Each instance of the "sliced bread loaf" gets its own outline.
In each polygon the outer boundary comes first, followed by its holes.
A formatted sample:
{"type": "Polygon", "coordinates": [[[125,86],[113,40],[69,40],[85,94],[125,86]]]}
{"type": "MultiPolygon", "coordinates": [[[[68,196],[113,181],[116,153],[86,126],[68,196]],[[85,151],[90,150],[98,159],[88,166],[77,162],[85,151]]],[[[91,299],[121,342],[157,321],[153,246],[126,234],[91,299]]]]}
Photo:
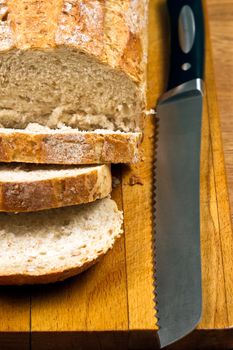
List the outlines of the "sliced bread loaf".
{"type": "Polygon", "coordinates": [[[0,213],[0,239],[1,245],[0,258],[1,262],[0,267],[0,285],[46,283],[60,281],[77,274],[88,268],[92,265],[112,247],[115,241],[122,233],[122,223],[123,217],[121,212],[117,208],[116,204],[113,200],[106,198],[95,202],[79,206],[54,209],[33,213],[10,214],[0,213]]]}
{"type": "Polygon", "coordinates": [[[105,165],[90,166],[86,167],[56,166],[36,166],[31,164],[18,166],[14,164],[0,164],[0,211],[11,212],[27,212],[73,205],[91,202],[97,199],[107,197],[111,191],[111,171],[109,166],[105,165]]]}
{"type": "Polygon", "coordinates": [[[84,0],[0,0],[0,124],[1,128],[0,161],[35,162],[40,163],[79,164],[109,162],[117,163],[134,162],[139,159],[137,149],[143,124],[143,114],[145,110],[147,47],[147,22],[148,0],[103,1],[99,0],[88,1],[84,0]],[[120,134],[103,134],[104,130],[127,132],[120,134]],[[32,133],[30,124],[37,125],[32,133]],[[71,128],[68,132],[64,133],[65,128],[71,128]],[[13,134],[15,129],[22,132],[13,134]],[[101,134],[95,131],[102,128],[101,134]],[[94,132],[85,134],[80,131],[94,132]]]}

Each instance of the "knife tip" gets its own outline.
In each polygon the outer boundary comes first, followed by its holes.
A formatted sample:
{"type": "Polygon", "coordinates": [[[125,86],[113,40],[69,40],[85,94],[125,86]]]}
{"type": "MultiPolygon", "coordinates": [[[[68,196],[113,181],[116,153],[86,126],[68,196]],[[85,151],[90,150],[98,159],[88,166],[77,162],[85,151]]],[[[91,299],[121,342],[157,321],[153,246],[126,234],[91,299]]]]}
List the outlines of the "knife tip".
{"type": "Polygon", "coordinates": [[[182,339],[194,331],[200,322],[201,320],[202,314],[202,310],[200,309],[198,314],[196,315],[195,320],[192,324],[187,324],[185,328],[179,330],[181,331],[177,333],[177,329],[171,329],[160,327],[160,328],[157,333],[157,335],[159,343],[161,349],[170,345],[182,339]],[[173,333],[176,332],[176,334],[173,333]]]}

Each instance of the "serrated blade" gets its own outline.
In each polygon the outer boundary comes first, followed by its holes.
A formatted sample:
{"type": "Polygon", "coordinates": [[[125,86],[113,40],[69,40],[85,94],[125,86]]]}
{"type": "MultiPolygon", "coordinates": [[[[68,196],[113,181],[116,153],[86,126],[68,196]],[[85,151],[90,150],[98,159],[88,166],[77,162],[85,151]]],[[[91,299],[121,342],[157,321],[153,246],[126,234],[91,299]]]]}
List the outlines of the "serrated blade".
{"type": "Polygon", "coordinates": [[[163,96],[158,105],[157,114],[159,120],[155,178],[156,176],[155,205],[155,252],[156,288],[159,325],[160,328],[158,332],[161,347],[170,344],[186,335],[193,330],[200,321],[202,305],[200,248],[200,154],[202,107],[202,94],[201,79],[196,79],[170,91],[163,96]]]}

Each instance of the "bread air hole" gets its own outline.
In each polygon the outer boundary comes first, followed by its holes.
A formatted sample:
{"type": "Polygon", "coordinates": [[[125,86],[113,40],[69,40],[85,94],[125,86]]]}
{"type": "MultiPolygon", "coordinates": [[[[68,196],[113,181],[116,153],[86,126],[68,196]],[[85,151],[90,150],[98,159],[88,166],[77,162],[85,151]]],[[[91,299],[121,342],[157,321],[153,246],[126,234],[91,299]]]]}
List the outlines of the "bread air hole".
{"type": "Polygon", "coordinates": [[[70,224],[70,220],[66,219],[63,221],[63,226],[68,226],[70,224]]]}

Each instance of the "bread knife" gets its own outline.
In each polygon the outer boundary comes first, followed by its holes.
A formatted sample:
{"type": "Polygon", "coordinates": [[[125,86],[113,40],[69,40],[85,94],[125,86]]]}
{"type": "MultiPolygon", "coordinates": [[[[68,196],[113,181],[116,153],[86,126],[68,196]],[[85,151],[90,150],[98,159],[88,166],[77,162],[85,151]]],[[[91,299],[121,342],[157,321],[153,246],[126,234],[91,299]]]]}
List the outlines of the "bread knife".
{"type": "Polygon", "coordinates": [[[157,107],[158,127],[158,139],[156,151],[155,172],[155,265],[156,293],[159,329],[158,334],[161,347],[167,346],[188,334],[196,327],[200,320],[202,311],[201,268],[200,245],[200,153],[203,95],[204,41],[204,29],[202,5],[201,0],[168,0],[167,2],[170,19],[171,42],[170,71],[167,92],[159,99],[157,107]]]}

